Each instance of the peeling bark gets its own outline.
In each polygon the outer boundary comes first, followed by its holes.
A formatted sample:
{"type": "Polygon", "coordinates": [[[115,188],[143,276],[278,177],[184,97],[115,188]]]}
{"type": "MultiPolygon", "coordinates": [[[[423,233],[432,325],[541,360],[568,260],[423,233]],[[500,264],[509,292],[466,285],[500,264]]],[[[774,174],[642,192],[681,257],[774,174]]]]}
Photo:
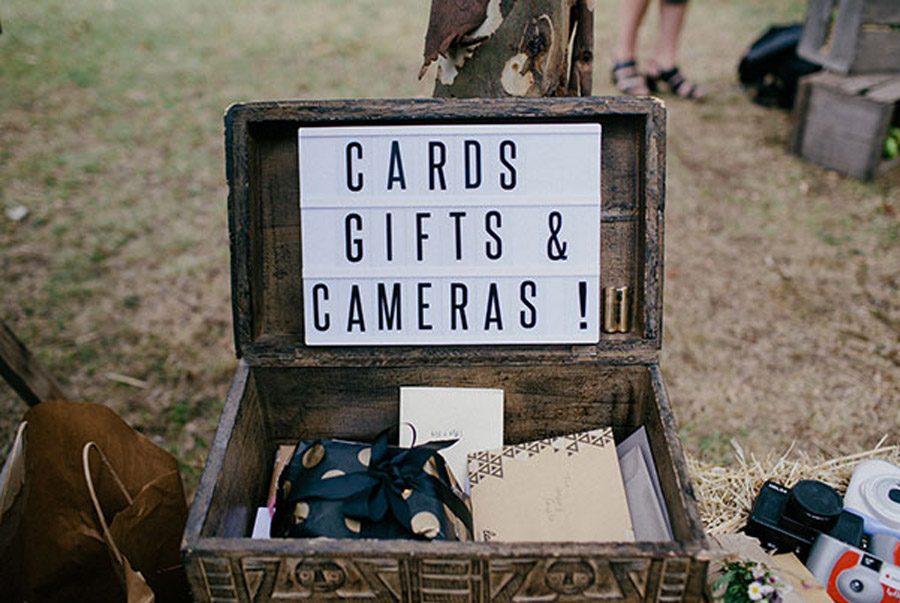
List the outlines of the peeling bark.
{"type": "Polygon", "coordinates": [[[444,22],[439,33],[429,25],[424,65],[420,77],[424,74],[431,60],[429,52],[436,53],[437,70],[434,97],[481,97],[590,95],[593,35],[593,0],[432,0],[432,21],[439,7],[447,14],[449,4],[462,15],[470,15],[483,8],[482,19],[476,26],[470,20],[453,24],[444,22]],[[452,31],[452,39],[444,48],[434,42],[432,35],[448,37],[452,31]]]}

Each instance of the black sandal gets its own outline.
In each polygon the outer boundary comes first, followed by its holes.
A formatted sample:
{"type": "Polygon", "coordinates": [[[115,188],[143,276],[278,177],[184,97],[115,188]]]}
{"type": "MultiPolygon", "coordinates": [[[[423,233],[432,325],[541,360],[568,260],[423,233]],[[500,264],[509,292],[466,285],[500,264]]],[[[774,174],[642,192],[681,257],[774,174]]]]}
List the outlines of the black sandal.
{"type": "Polygon", "coordinates": [[[648,96],[651,91],[646,78],[637,69],[636,63],[634,59],[629,59],[614,64],[611,74],[611,78],[612,82],[620,92],[626,95],[635,96],[648,96]]]}
{"type": "Polygon", "coordinates": [[[678,67],[675,66],[670,69],[653,74],[647,73],[646,78],[647,84],[651,92],[655,93],[660,92],[668,92],[680,98],[690,100],[699,100],[703,99],[704,95],[700,88],[695,84],[686,79],[681,73],[678,67]]]}

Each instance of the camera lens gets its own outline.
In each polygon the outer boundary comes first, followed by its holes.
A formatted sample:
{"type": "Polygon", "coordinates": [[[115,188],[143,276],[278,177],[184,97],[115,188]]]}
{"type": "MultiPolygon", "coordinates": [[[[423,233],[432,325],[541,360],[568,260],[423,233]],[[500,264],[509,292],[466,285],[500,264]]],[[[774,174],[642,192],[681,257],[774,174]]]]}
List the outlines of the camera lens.
{"type": "Polygon", "coordinates": [[[785,514],[795,521],[814,530],[825,532],[829,531],[835,524],[842,509],[842,501],[840,495],[832,488],[825,483],[813,480],[802,480],[796,484],[790,493],[785,510],[785,514]]]}
{"type": "Polygon", "coordinates": [[[863,584],[859,579],[855,579],[849,582],[849,586],[852,591],[856,593],[862,592],[864,588],[863,584]]]}
{"type": "Polygon", "coordinates": [[[900,489],[894,488],[889,491],[888,496],[889,500],[895,503],[900,504],[900,489]]]}

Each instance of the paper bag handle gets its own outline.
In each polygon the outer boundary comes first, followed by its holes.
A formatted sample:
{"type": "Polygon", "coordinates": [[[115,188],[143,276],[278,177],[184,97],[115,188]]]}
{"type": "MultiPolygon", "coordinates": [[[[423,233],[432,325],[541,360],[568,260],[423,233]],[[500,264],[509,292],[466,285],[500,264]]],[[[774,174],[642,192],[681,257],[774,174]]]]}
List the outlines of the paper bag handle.
{"type": "Polygon", "coordinates": [[[95,442],[89,441],[83,448],[82,455],[84,475],[89,494],[103,533],[103,538],[110,550],[118,567],[122,570],[120,577],[124,574],[124,586],[126,591],[128,603],[155,603],[155,597],[143,576],[139,571],[133,569],[125,556],[120,552],[113,539],[104,513],[96,493],[90,468],[90,452],[93,448],[99,455],[100,459],[122,494],[130,505],[134,500],[103,452],[95,442]]]}

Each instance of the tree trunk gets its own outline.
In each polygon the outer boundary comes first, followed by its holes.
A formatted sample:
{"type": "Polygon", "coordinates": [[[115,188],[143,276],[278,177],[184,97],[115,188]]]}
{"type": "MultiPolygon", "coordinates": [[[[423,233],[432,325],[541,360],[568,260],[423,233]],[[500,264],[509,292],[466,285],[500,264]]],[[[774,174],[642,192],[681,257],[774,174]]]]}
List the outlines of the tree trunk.
{"type": "Polygon", "coordinates": [[[434,97],[478,97],[590,95],[592,82],[593,0],[466,0],[465,4],[453,0],[432,0],[431,19],[426,45],[426,65],[435,57],[438,64],[434,97]],[[485,17],[474,30],[468,27],[481,19],[472,17],[480,9],[485,17]],[[452,30],[454,18],[458,29],[466,28],[461,32],[452,30]]]}

